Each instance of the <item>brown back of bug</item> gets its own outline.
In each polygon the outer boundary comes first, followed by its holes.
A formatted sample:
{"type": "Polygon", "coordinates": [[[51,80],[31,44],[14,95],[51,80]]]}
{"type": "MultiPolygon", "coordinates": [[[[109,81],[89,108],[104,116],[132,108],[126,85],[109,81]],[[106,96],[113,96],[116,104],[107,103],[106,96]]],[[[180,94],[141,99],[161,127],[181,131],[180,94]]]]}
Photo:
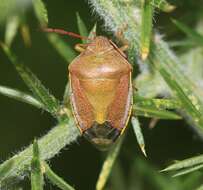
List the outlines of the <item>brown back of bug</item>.
{"type": "Polygon", "coordinates": [[[132,98],[131,75],[131,71],[132,69],[125,56],[114,44],[106,38],[98,35],[91,43],[89,43],[82,53],[76,58],[73,61],[69,66],[69,70],[71,83],[71,101],[74,115],[81,131],[92,143],[101,148],[107,147],[115,141],[116,139],[126,126],[131,110],[132,98]]]}

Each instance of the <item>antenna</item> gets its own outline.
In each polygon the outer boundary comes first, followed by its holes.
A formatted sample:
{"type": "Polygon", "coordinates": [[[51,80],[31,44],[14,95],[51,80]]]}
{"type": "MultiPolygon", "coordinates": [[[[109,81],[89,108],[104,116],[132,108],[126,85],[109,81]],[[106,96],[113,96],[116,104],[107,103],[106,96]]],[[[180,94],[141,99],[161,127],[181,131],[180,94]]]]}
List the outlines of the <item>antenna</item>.
{"type": "Polygon", "coordinates": [[[71,32],[66,31],[62,29],[47,28],[43,28],[41,29],[45,32],[52,33],[57,33],[58,34],[71,36],[77,38],[83,39],[86,40],[91,40],[87,37],[81,36],[78,34],[71,32]]]}

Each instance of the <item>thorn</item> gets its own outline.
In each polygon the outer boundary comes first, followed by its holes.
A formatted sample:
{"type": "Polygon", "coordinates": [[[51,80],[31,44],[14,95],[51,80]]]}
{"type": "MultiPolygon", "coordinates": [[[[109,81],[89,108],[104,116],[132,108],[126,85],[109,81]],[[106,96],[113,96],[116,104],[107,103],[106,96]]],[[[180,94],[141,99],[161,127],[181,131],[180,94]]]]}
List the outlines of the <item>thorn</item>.
{"type": "Polygon", "coordinates": [[[145,157],[147,157],[146,150],[145,151],[145,146],[143,145],[140,146],[142,153],[143,153],[145,157]]]}
{"type": "Polygon", "coordinates": [[[163,169],[159,171],[160,173],[163,172],[168,171],[165,169],[167,168],[163,169]]]}

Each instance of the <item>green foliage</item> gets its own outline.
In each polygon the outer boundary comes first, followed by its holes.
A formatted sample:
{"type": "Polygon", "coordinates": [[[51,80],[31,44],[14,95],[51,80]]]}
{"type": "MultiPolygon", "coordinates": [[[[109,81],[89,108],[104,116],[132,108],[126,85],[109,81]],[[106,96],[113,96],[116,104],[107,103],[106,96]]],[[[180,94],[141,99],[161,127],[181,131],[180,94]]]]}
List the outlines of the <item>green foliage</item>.
{"type": "Polygon", "coordinates": [[[19,26],[20,22],[20,18],[17,16],[12,16],[11,18],[10,16],[6,24],[5,39],[5,43],[7,46],[11,46],[12,42],[14,39],[17,33],[17,30],[19,26]]]}
{"type": "Polygon", "coordinates": [[[145,147],[145,143],[141,128],[139,123],[138,119],[132,116],[131,121],[133,129],[139,145],[144,155],[147,156],[146,154],[145,147]]]}
{"type": "Polygon", "coordinates": [[[172,171],[179,170],[174,176],[174,177],[186,174],[199,169],[203,167],[203,156],[201,155],[199,156],[198,156],[187,159],[180,161],[175,162],[177,163],[172,164],[166,168],[161,171],[165,172],[168,171],[172,171]]]}
{"type": "Polygon", "coordinates": [[[138,116],[150,117],[154,118],[165,119],[172,119],[170,120],[177,119],[181,119],[181,116],[171,111],[167,111],[170,109],[177,109],[177,110],[181,108],[180,102],[176,101],[177,100],[163,99],[153,99],[145,98],[135,95],[134,96],[134,100],[135,104],[133,107],[133,115],[138,116]]]}
{"type": "Polygon", "coordinates": [[[60,36],[56,34],[48,34],[48,39],[49,41],[53,46],[59,54],[60,55],[68,62],[68,64],[71,62],[76,55],[75,51],[71,48],[70,48],[68,44],[62,40],[60,36]]]}
{"type": "Polygon", "coordinates": [[[42,167],[40,159],[40,153],[37,141],[35,140],[33,144],[33,157],[31,161],[31,189],[34,190],[43,190],[44,180],[43,178],[42,167]]]}
{"type": "Polygon", "coordinates": [[[152,34],[152,25],[154,9],[153,5],[151,0],[143,0],[142,5],[142,16],[141,33],[141,56],[142,60],[145,60],[148,56],[150,50],[150,46],[152,34]]]}
{"type": "Polygon", "coordinates": [[[38,108],[43,108],[43,104],[37,100],[37,99],[32,96],[28,94],[15,89],[3,86],[0,86],[0,92],[1,94],[6,96],[17,100],[23,102],[27,103],[38,108]]]}
{"type": "MultiPolygon", "coordinates": [[[[86,37],[88,36],[88,31],[85,25],[78,12],[76,13],[77,19],[77,23],[80,35],[86,37]]],[[[82,40],[83,43],[85,43],[85,40],[82,40]]]]}
{"type": "Polygon", "coordinates": [[[108,153],[108,154],[104,162],[98,178],[96,186],[96,190],[100,190],[104,189],[105,184],[106,184],[112,170],[114,164],[119,153],[123,140],[124,137],[122,136],[118,141],[111,149],[108,153]]]}
{"type": "Polygon", "coordinates": [[[30,6],[30,1],[22,0],[17,1],[15,0],[1,0],[0,7],[0,25],[5,23],[8,20],[6,19],[11,19],[9,18],[16,15],[20,16],[23,15],[24,11],[30,6]]]}
{"type": "Polygon", "coordinates": [[[33,5],[35,14],[40,23],[42,27],[46,26],[48,23],[48,18],[47,11],[44,4],[42,0],[32,0],[33,5]]]}
{"type": "Polygon", "coordinates": [[[191,28],[179,21],[174,19],[172,19],[173,23],[183,32],[187,35],[189,39],[198,45],[199,45],[203,46],[203,35],[200,34],[194,30],[191,29],[191,28]]]}
{"type": "Polygon", "coordinates": [[[52,183],[53,184],[55,185],[62,190],[74,190],[74,188],[67,183],[60,177],[56,174],[55,174],[53,170],[52,171],[48,164],[44,163],[45,171],[45,173],[47,177],[52,183]]]}
{"type": "Polygon", "coordinates": [[[15,55],[11,52],[7,46],[2,44],[3,49],[4,51],[7,55],[11,62],[15,67],[21,77],[27,85],[31,90],[36,98],[42,103],[46,110],[53,114],[53,115],[57,115],[60,108],[60,105],[58,100],[56,100],[54,96],[50,94],[48,90],[44,87],[34,74],[25,66],[23,64],[19,64],[15,55]]]}

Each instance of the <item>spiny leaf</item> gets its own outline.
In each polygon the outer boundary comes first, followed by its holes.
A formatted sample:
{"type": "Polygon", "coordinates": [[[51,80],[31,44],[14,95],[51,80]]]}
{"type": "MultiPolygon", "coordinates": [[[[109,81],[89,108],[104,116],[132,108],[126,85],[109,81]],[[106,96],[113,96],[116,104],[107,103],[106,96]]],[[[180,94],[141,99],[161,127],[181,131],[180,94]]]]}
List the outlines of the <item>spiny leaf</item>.
{"type": "Polygon", "coordinates": [[[159,109],[181,109],[181,105],[180,101],[179,101],[175,99],[161,99],[157,98],[155,99],[151,98],[147,98],[139,96],[135,94],[133,98],[135,103],[135,105],[140,106],[147,106],[159,109]]]}
{"type": "Polygon", "coordinates": [[[32,0],[33,5],[35,13],[36,16],[40,23],[42,27],[45,27],[48,23],[48,14],[45,6],[42,0],[32,0]]]}
{"type": "MultiPolygon", "coordinates": [[[[51,158],[60,152],[60,150],[66,146],[67,145],[72,143],[80,136],[80,132],[79,131],[75,125],[72,119],[68,119],[70,120],[65,123],[67,124],[60,124],[52,129],[49,133],[45,135],[45,136],[38,140],[38,142],[40,149],[41,160],[47,160],[51,158]]],[[[30,165],[33,153],[32,149],[34,148],[31,144],[29,147],[15,155],[11,158],[4,162],[0,165],[0,171],[5,171],[3,176],[0,180],[0,187],[4,188],[3,187],[6,181],[11,178],[24,176],[25,174],[24,172],[28,170],[30,165]]]]}
{"type": "MultiPolygon", "coordinates": [[[[85,24],[81,18],[78,12],[76,13],[77,19],[77,23],[80,35],[86,37],[88,36],[88,32],[87,28],[85,24]]],[[[84,43],[87,41],[83,39],[82,38],[82,42],[84,43]]]]}
{"type": "Polygon", "coordinates": [[[146,107],[142,106],[144,107],[139,107],[135,105],[134,107],[133,105],[133,115],[136,116],[140,116],[152,118],[162,119],[166,119],[173,120],[182,119],[182,117],[173,112],[165,110],[158,110],[155,108],[146,107]]]}
{"type": "Polygon", "coordinates": [[[43,108],[43,104],[41,103],[36,99],[32,96],[28,94],[18,90],[13,89],[8,87],[2,86],[0,84],[0,93],[6,96],[17,100],[23,102],[27,103],[34,106],[38,108],[43,108]]]}
{"type": "Polygon", "coordinates": [[[182,170],[173,175],[173,177],[176,177],[184,175],[190,173],[194,171],[199,170],[202,168],[203,168],[203,164],[202,164],[195,166],[185,169],[182,170]]]}
{"type": "Polygon", "coordinates": [[[31,163],[31,184],[32,190],[43,190],[44,181],[43,176],[41,163],[40,158],[40,153],[37,141],[35,140],[33,144],[33,157],[31,163]]]}
{"type": "Polygon", "coordinates": [[[68,44],[68,42],[64,42],[59,35],[55,34],[51,33],[53,34],[48,34],[48,39],[49,41],[52,45],[57,51],[68,63],[68,64],[71,63],[72,60],[76,57],[76,53],[75,52],[68,44]]]}
{"type": "MultiPolygon", "coordinates": [[[[0,170],[0,181],[1,181],[5,178],[7,174],[11,169],[13,167],[14,161],[12,160],[7,161],[4,165],[1,165],[0,170]]],[[[0,186],[1,188],[1,184],[0,182],[0,186]]]]}
{"type": "Polygon", "coordinates": [[[162,170],[162,172],[167,171],[177,170],[186,168],[193,167],[196,165],[201,164],[203,163],[203,155],[198,155],[200,156],[197,156],[190,158],[180,161],[175,162],[177,163],[172,164],[166,168],[162,170]]]}
{"type": "Polygon", "coordinates": [[[158,70],[167,83],[168,85],[173,91],[174,96],[181,102],[182,108],[186,114],[187,116],[184,118],[188,119],[201,130],[202,130],[203,122],[203,103],[199,97],[200,97],[199,91],[198,90],[194,83],[185,76],[183,72],[179,67],[178,64],[179,64],[175,57],[171,56],[171,54],[168,49],[168,48],[164,42],[161,42],[158,38],[156,42],[153,47],[156,50],[156,54],[154,50],[152,57],[153,56],[151,60],[153,62],[153,66],[158,70]]]}
{"type": "Polygon", "coordinates": [[[151,0],[143,0],[142,3],[142,16],[141,33],[141,56],[142,60],[145,60],[148,56],[150,49],[150,45],[152,34],[152,26],[153,16],[154,8],[151,3],[151,0]]]}
{"type": "Polygon", "coordinates": [[[186,46],[184,47],[193,46],[196,44],[192,41],[187,39],[183,40],[179,41],[181,40],[176,41],[172,41],[168,42],[168,44],[171,48],[174,47],[182,47],[186,46]]]}
{"type": "Polygon", "coordinates": [[[173,19],[172,18],[172,22],[183,32],[194,42],[198,45],[199,45],[203,46],[203,35],[200,34],[194,30],[188,27],[188,26],[181,22],[177,20],[173,19]]]}
{"type": "Polygon", "coordinates": [[[96,22],[89,33],[88,38],[91,39],[92,39],[96,36],[97,24],[96,22]]]}
{"type": "Polygon", "coordinates": [[[144,139],[140,125],[138,119],[134,117],[133,118],[132,116],[131,121],[133,128],[135,134],[139,145],[144,155],[147,156],[146,153],[145,148],[145,144],[144,139]]]}
{"type": "Polygon", "coordinates": [[[16,57],[10,50],[6,45],[2,45],[4,51],[8,57],[9,59],[15,67],[19,74],[26,84],[31,90],[36,98],[43,104],[47,111],[48,111],[54,115],[56,116],[57,112],[60,108],[60,106],[59,102],[54,96],[49,93],[47,89],[43,86],[39,80],[25,65],[21,64],[19,64],[16,57]]]}
{"type": "Polygon", "coordinates": [[[50,181],[59,188],[63,190],[73,190],[75,189],[71,186],[60,177],[55,173],[54,172],[49,166],[48,164],[44,163],[43,165],[45,168],[45,174],[50,181]]]}
{"type": "Polygon", "coordinates": [[[175,113],[167,110],[168,109],[180,109],[181,107],[181,105],[179,101],[171,99],[154,99],[146,98],[139,96],[135,94],[134,96],[134,100],[135,104],[133,107],[133,115],[138,116],[150,117],[154,118],[165,119],[181,119],[182,117],[175,113]]]}
{"type": "Polygon", "coordinates": [[[104,162],[100,173],[96,184],[96,190],[103,190],[107,181],[112,170],[113,165],[119,153],[123,140],[124,137],[122,136],[117,143],[118,144],[115,144],[109,152],[104,162]]]}
{"type": "Polygon", "coordinates": [[[68,85],[70,85],[68,81],[65,88],[65,90],[63,98],[63,105],[69,107],[70,97],[70,86],[68,85]]]}

